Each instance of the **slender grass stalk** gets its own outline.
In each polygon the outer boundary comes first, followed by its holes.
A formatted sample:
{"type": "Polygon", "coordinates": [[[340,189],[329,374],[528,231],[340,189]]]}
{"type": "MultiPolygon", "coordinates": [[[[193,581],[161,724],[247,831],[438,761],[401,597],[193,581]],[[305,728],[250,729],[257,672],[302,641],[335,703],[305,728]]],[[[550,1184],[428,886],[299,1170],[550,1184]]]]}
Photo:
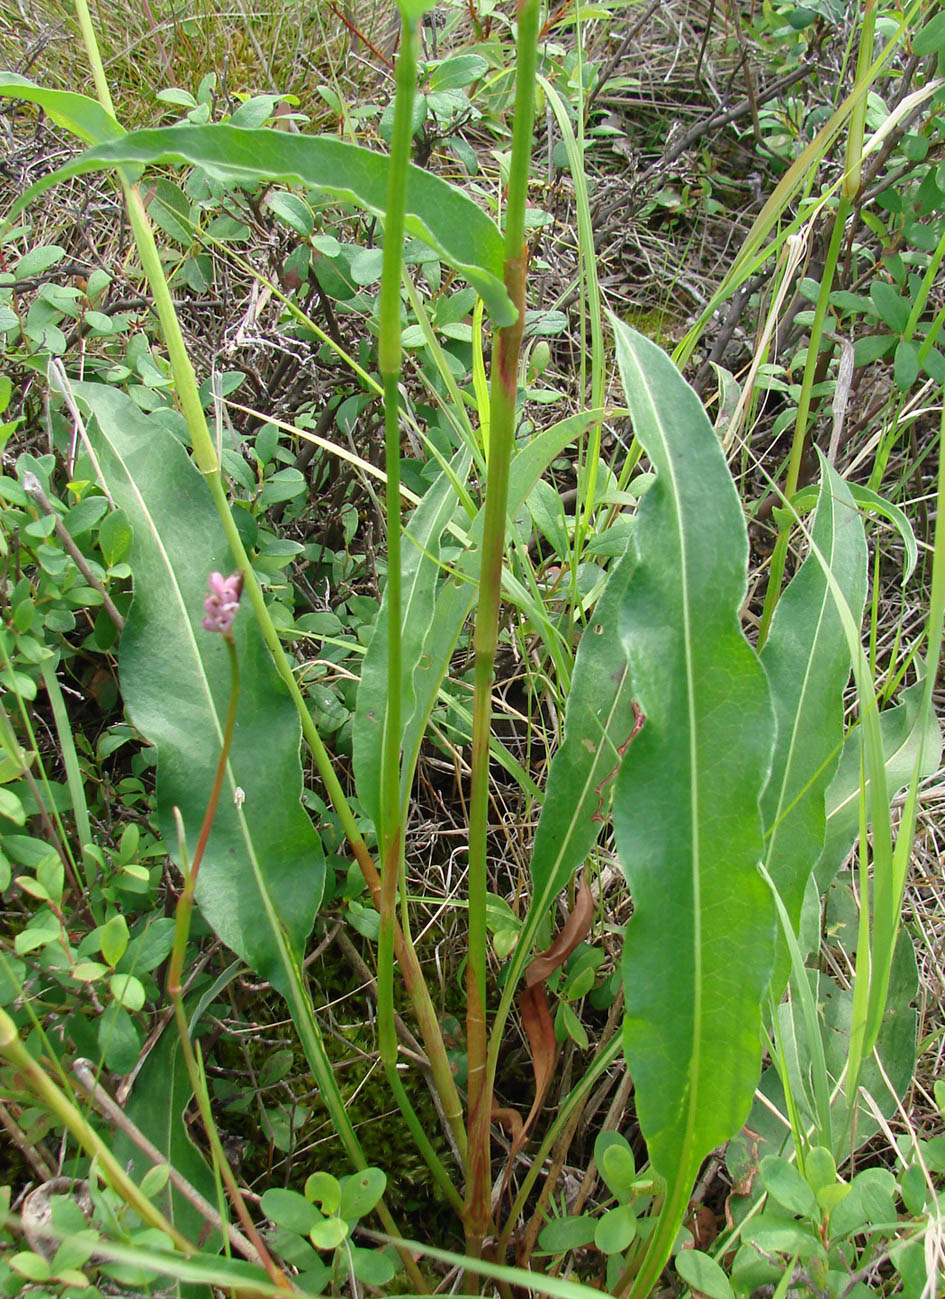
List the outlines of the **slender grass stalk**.
{"type": "Polygon", "coordinates": [[[464,1218],[467,1251],[473,1258],[481,1258],[483,1243],[491,1228],[491,1126],[492,1088],[487,1069],[486,983],[487,950],[486,915],[487,872],[487,832],[492,679],[498,635],[498,619],[504,554],[509,470],[514,440],[519,357],[524,323],[526,252],[524,245],[524,220],[533,128],[539,9],[538,0],[520,0],[518,15],[516,89],[505,233],[505,284],[518,311],[516,323],[498,331],[491,388],[488,474],[484,514],[480,590],[474,634],[474,709],[471,757],[472,777],[469,812],[469,904],[467,976],[468,1130],[468,1170],[464,1218]]]}
{"type": "Polygon", "coordinates": [[[88,889],[87,902],[97,925],[106,921],[103,901],[95,886],[94,868],[82,849],[93,842],[82,774],[80,769],[74,736],[53,660],[45,660],[39,667],[53,713],[59,749],[61,755],[74,816],[81,858],[84,865],[88,889]]]}
{"type": "MultiPolygon", "coordinates": [[[[818,1121],[817,1144],[833,1149],[829,1080],[823,1043],[817,1013],[817,999],[810,989],[810,974],[787,910],[775,885],[764,865],[760,864],[759,869],[772,894],[782,930],[790,953],[792,970],[792,985],[795,991],[794,1000],[800,1003],[811,1062],[811,1079],[814,1098],[806,1098],[818,1121]]],[[[769,1012],[780,1055],[779,1072],[792,1115],[797,1112],[791,1092],[789,1075],[780,1036],[776,1005],[770,1004],[769,1012]]],[[[800,1130],[799,1125],[795,1130],[795,1140],[799,1162],[803,1171],[805,1152],[798,1141],[800,1130]]]]}
{"type": "MultiPolygon", "coordinates": [[[[595,409],[603,407],[605,391],[605,355],[601,298],[588,190],[584,164],[585,148],[585,107],[583,23],[580,0],[575,1],[576,76],[576,134],[572,127],[567,108],[552,84],[542,77],[538,78],[558,124],[566,150],[574,184],[578,231],[579,270],[578,274],[580,331],[583,340],[588,325],[591,337],[591,383],[590,406],[595,409]]],[[[584,453],[579,462],[579,489],[571,573],[572,599],[577,602],[577,569],[595,508],[601,444],[601,422],[595,421],[589,428],[586,441],[579,444],[584,453]]],[[[580,353],[582,399],[585,395],[586,373],[586,353],[583,346],[580,353]]]]}
{"type": "Polygon", "coordinates": [[[224,635],[229,658],[231,675],[230,696],[222,743],[213,784],[192,861],[188,863],[183,853],[184,884],[175,909],[175,931],[167,978],[167,994],[172,1004],[184,1062],[216,1166],[235,1210],[268,1275],[275,1284],[289,1289],[288,1280],[272,1259],[250,1215],[237,1182],[224,1151],[214,1119],[204,1071],[190,1035],[183,1000],[182,975],[193,910],[196,880],[215,817],[230,752],[239,698],[239,671],[238,658],[231,633],[224,635]]]}
{"type": "MultiPolygon", "coordinates": [[[[379,311],[378,357],[384,395],[387,543],[388,548],[387,607],[387,702],[382,742],[379,834],[381,862],[380,922],[377,958],[378,1045],[385,1075],[408,1128],[442,1192],[458,1213],[462,1212],[462,1200],[431,1143],[399,1076],[393,986],[395,921],[398,900],[403,890],[405,817],[400,792],[402,721],[402,557],[399,390],[401,356],[400,291],[407,181],[412,133],[412,113],[419,44],[419,21],[404,11],[396,70],[396,90],[390,154],[379,311]]],[[[404,945],[412,947],[404,907],[401,927],[404,945]]]]}
{"type": "MultiPolygon", "coordinates": [[[[824,326],[846,224],[861,185],[861,172],[867,102],[865,95],[854,103],[850,112],[843,183],[835,214],[810,335],[784,491],[789,501],[796,491],[807,437],[813,388],[820,357],[824,326]]],[[[790,524],[785,524],[780,530],[772,557],[758,640],[759,651],[765,643],[773,614],[779,600],[789,542],[790,524]]],[[[875,27],[876,0],[866,0],[858,50],[856,85],[869,84],[875,27]]]]}
{"type": "MultiPolygon", "coordinates": [[[[304,738],[374,901],[379,908],[381,880],[329,755],[319,735],[266,606],[265,599],[236,525],[219,474],[215,448],[207,426],[193,367],[188,356],[150,224],[140,193],[122,177],[121,181],[134,238],[162,328],[177,392],[188,426],[196,461],[207,483],[237,568],[243,573],[247,595],[277,671],[297,708],[304,738]]],[[[414,1011],[444,1112],[460,1152],[465,1149],[466,1136],[462,1120],[462,1107],[444,1045],[438,1017],[415,954],[396,925],[394,938],[396,955],[414,1011]]],[[[102,104],[112,113],[111,99],[85,0],[76,0],[89,59],[102,104]]],[[[304,1043],[314,1044],[316,1039],[296,1021],[304,1043]]],[[[292,1006],[300,1006],[307,999],[305,994],[292,1006]]]]}
{"type": "MultiPolygon", "coordinates": [[[[921,744],[902,811],[896,842],[889,862],[874,860],[871,915],[861,926],[857,955],[847,1086],[848,1096],[855,1097],[863,1062],[874,1048],[880,1031],[889,990],[890,975],[900,927],[901,909],[914,836],[923,753],[921,744]]],[[[927,630],[928,650],[921,716],[930,716],[933,711],[933,693],[941,658],[945,607],[945,460],[945,392],[943,395],[939,434],[939,452],[930,603],[927,630]]],[[[861,894],[861,907],[866,908],[869,893],[861,894]]],[[[864,869],[861,877],[865,886],[869,883],[864,869]]],[[[866,844],[866,835],[861,833],[861,846],[866,844]]]]}
{"type": "Polygon", "coordinates": [[[231,682],[230,695],[220,754],[202,825],[192,860],[185,868],[184,883],[175,911],[175,935],[167,974],[167,992],[172,999],[181,997],[183,968],[195,896],[195,889],[200,867],[215,817],[226,769],[234,729],[239,697],[239,669],[237,652],[231,635],[225,635],[225,640],[230,664],[231,682]]]}

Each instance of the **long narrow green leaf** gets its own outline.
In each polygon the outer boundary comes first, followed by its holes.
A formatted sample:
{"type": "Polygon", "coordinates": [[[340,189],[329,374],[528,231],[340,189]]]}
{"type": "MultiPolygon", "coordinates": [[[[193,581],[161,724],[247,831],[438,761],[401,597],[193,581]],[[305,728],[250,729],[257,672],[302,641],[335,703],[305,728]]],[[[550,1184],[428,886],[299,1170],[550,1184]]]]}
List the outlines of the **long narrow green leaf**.
{"type": "MultiPolygon", "coordinates": [[[[218,758],[230,687],[228,657],[221,639],[200,627],[208,570],[230,568],[226,542],[206,484],[180,444],[120,392],[85,382],[72,390],[96,417],[89,434],[111,496],[130,518],[135,535],[130,560],[135,580],[135,597],[122,634],[119,675],[130,720],[158,749],[158,819],[170,855],[178,856],[173,808],[179,807],[191,851],[197,839],[218,758]]],[[[300,957],[322,897],[325,865],[321,844],[301,804],[300,718],[272,664],[255,620],[244,611],[232,628],[240,662],[241,692],[226,781],[197,881],[197,901],[218,936],[286,996],[308,1061],[352,1164],[361,1169],[366,1161],[336,1083],[301,970],[300,957]]],[[[387,1230],[396,1230],[383,1201],[377,1209],[387,1230]]]]}
{"type": "MultiPolygon", "coordinates": [[[[128,516],[135,535],[130,559],[136,594],[121,638],[120,679],[129,719],[158,750],[158,817],[169,854],[178,856],[173,809],[179,807],[191,853],[196,844],[219,755],[230,686],[228,659],[222,639],[200,627],[209,571],[229,571],[233,564],[207,486],[180,444],[120,391],[84,382],[73,391],[96,418],[89,433],[110,494],[128,516]]],[[[301,803],[300,726],[297,713],[274,669],[254,619],[244,612],[234,625],[242,685],[227,778],[197,882],[197,898],[202,911],[223,941],[263,976],[284,985],[285,972],[280,953],[280,924],[300,951],[310,931],[322,896],[325,868],[321,844],[301,803]]]]}
{"type": "MultiPolygon", "coordinates": [[[[861,620],[866,596],[867,551],[863,523],[847,486],[826,460],[822,461],[823,481],[811,536],[818,553],[810,553],[781,597],[760,658],[768,674],[777,720],[777,738],[771,776],[761,804],[766,836],[765,864],[795,932],[799,924],[807,881],[823,849],[826,825],[825,794],[838,762],[843,736],[843,692],[850,675],[850,655],[842,622],[821,561],[829,567],[845,597],[855,624],[861,620]]],[[[790,961],[783,934],[779,928],[772,994],[777,1002],[788,977],[790,961]]]]}
{"type": "MultiPolygon", "coordinates": [[[[910,782],[921,750],[922,760],[919,778],[927,778],[938,769],[942,753],[942,735],[940,723],[934,714],[923,711],[924,678],[902,691],[900,704],[881,712],[879,722],[885,758],[886,784],[889,795],[893,796],[910,782]]],[[[819,892],[824,892],[854,846],[860,826],[861,760],[862,738],[858,728],[847,736],[835,774],[826,794],[827,821],[824,848],[816,867],[815,876],[819,892]]],[[[871,807],[868,777],[865,806],[871,807]]]]}
{"type": "Polygon", "coordinates": [[[551,901],[590,852],[609,813],[613,784],[623,751],[632,734],[635,722],[627,657],[618,633],[618,617],[636,559],[630,550],[616,565],[580,642],[567,706],[563,741],[552,762],[530,863],[534,894],[533,906],[543,915],[551,901]]]}
{"type": "Polygon", "coordinates": [[[27,78],[11,72],[0,72],[0,95],[36,103],[58,125],[69,131],[87,144],[96,144],[125,135],[124,129],[96,100],[74,92],[49,89],[38,86],[27,78]]]}
{"type": "Polygon", "coordinates": [[[760,1004],[771,972],[775,918],[771,896],[756,868],[763,847],[759,801],[770,767],[775,723],[765,673],[738,625],[746,588],[748,545],[742,509],[715,433],[698,399],[660,348],[614,319],[618,363],[636,434],[658,476],[640,504],[632,544],[637,563],[622,607],[620,627],[637,699],[646,720],[623,760],[614,798],[614,822],[619,855],[633,895],[634,913],[627,927],[623,964],[626,1004],[624,1043],[635,1085],[637,1111],[653,1165],[669,1184],[667,1200],[634,1292],[654,1282],[674,1238],[698,1164],[709,1151],[736,1132],[747,1113],[760,1068],[760,1004]]]}
{"type": "MultiPolygon", "coordinates": [[[[92,171],[118,166],[181,163],[199,167],[209,176],[225,185],[255,185],[277,182],[299,184],[323,198],[355,204],[383,220],[386,204],[388,160],[385,155],[332,137],[291,134],[264,128],[243,128],[219,123],[203,125],[182,125],[132,132],[86,151],[79,158],[32,186],[13,210],[18,211],[51,184],[92,171]]],[[[477,289],[498,326],[514,322],[516,315],[503,283],[503,246],[501,234],[492,219],[465,193],[440,178],[411,164],[408,173],[405,230],[424,241],[477,289]]]]}

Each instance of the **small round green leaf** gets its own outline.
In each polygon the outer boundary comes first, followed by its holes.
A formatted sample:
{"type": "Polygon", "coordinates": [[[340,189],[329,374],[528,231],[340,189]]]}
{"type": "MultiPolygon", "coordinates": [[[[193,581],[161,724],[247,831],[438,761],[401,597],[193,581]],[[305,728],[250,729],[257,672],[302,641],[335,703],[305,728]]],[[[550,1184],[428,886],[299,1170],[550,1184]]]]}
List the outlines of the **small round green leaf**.
{"type": "Polygon", "coordinates": [[[264,1086],[271,1086],[283,1080],[292,1069],[294,1062],[294,1053],[289,1047],[275,1052],[264,1061],[259,1073],[259,1085],[264,1086]]]}
{"type": "Polygon", "coordinates": [[[99,1050],[104,1053],[105,1065],[115,1073],[131,1073],[138,1061],[138,1053],[140,1049],[140,1038],[133,1019],[122,1005],[112,1001],[99,1021],[99,1050]]]}
{"type": "Polygon", "coordinates": [[[824,1147],[820,1146],[812,1148],[807,1156],[805,1163],[807,1180],[812,1189],[816,1192],[825,1187],[831,1186],[837,1182],[836,1164],[831,1151],[824,1147]]]}
{"type": "Polygon", "coordinates": [[[626,1139],[616,1132],[601,1133],[595,1143],[595,1156],[603,1178],[609,1190],[621,1201],[626,1200],[630,1194],[636,1175],[634,1156],[626,1139]]]}
{"type": "Polygon", "coordinates": [[[357,1279],[364,1284],[379,1289],[389,1284],[396,1272],[396,1266],[390,1255],[383,1251],[352,1247],[351,1253],[354,1272],[357,1279]]]}
{"type": "Polygon", "coordinates": [[[314,227],[314,217],[310,206],[296,195],[289,192],[281,191],[268,195],[266,202],[268,207],[278,219],[305,239],[312,234],[314,227]]]}
{"type": "Polygon", "coordinates": [[[21,800],[11,791],[0,787],[0,814],[19,826],[24,826],[26,818],[26,814],[21,800]]]}
{"type": "Polygon", "coordinates": [[[309,1238],[318,1249],[334,1249],[344,1241],[348,1233],[348,1224],[342,1219],[338,1217],[330,1217],[321,1219],[313,1225],[309,1233],[309,1238]]]}
{"type": "Polygon", "coordinates": [[[431,71],[429,83],[431,91],[440,91],[464,88],[485,75],[489,69],[489,63],[479,54],[461,54],[445,60],[431,71]]]}
{"type": "Polygon", "coordinates": [[[51,1268],[49,1263],[42,1257],[29,1251],[24,1251],[15,1254],[9,1258],[9,1265],[15,1272],[33,1282],[46,1282],[51,1276],[51,1268]]]}
{"type": "Polygon", "coordinates": [[[562,1253],[587,1246],[594,1240],[597,1222],[590,1214],[550,1220],[542,1229],[539,1238],[539,1243],[542,1250],[551,1253],[562,1253]]]}
{"type": "Polygon", "coordinates": [[[698,1250],[682,1250],[675,1257],[675,1266],[678,1274],[694,1291],[698,1291],[712,1299],[734,1299],[732,1287],[727,1277],[717,1262],[708,1255],[698,1250]]]}
{"type": "Polygon", "coordinates": [[[307,1201],[318,1204],[324,1216],[330,1216],[338,1212],[341,1201],[341,1186],[338,1180],[332,1175],[323,1171],[317,1171],[309,1176],[304,1187],[304,1194],[307,1201]]]}
{"type": "Polygon", "coordinates": [[[555,1026],[556,1030],[556,1036],[560,1041],[559,1029],[578,1046],[582,1050],[586,1050],[589,1043],[586,1031],[575,1013],[567,1002],[563,1001],[559,1003],[555,1026]]]}
{"type": "Polygon", "coordinates": [[[134,976],[129,974],[122,973],[113,975],[109,982],[109,987],[111,994],[116,1001],[129,1010],[137,1011],[142,1009],[145,999],[145,991],[141,981],[134,976]]]}
{"type": "Polygon", "coordinates": [[[132,540],[132,530],[127,516],[117,508],[102,520],[99,530],[99,543],[107,566],[112,567],[126,556],[130,548],[132,540]]]}
{"type": "Polygon", "coordinates": [[[939,13],[923,26],[916,34],[913,40],[913,49],[916,54],[922,56],[932,53],[945,53],[945,13],[939,13]]]}
{"type": "Polygon", "coordinates": [[[262,1195],[260,1203],[262,1210],[272,1222],[300,1235],[307,1235],[324,1222],[323,1217],[315,1207],[298,1192],[284,1188],[270,1188],[262,1195]]]}
{"type": "Polygon", "coordinates": [[[151,1198],[159,1193],[167,1183],[171,1168],[166,1164],[160,1164],[151,1167],[145,1174],[140,1183],[140,1190],[147,1198],[151,1198]]]}
{"type": "Polygon", "coordinates": [[[340,1214],[346,1221],[354,1222],[373,1210],[383,1195],[386,1187],[386,1176],[382,1169],[375,1167],[369,1167],[342,1179],[340,1214]]]}
{"type": "Polygon", "coordinates": [[[794,1213],[812,1220],[819,1220],[821,1215],[814,1191],[796,1167],[780,1156],[769,1156],[761,1161],[760,1169],[763,1185],[770,1195],[781,1205],[794,1213]]]}
{"type": "Polygon", "coordinates": [[[115,913],[102,928],[100,934],[100,950],[105,961],[111,966],[116,966],[126,952],[129,937],[127,923],[124,916],[120,913],[115,913]]]}
{"type": "Polygon", "coordinates": [[[894,377],[896,385],[900,392],[906,392],[916,381],[919,371],[919,359],[918,348],[915,342],[901,339],[896,347],[894,359],[894,377]]]}
{"type": "Polygon", "coordinates": [[[32,276],[39,276],[56,265],[66,257],[66,250],[56,245],[39,245],[29,251],[17,261],[13,269],[15,279],[20,280],[32,276]]]}
{"type": "Polygon", "coordinates": [[[911,309],[911,303],[901,296],[891,284],[882,280],[875,280],[870,288],[870,297],[876,310],[883,322],[893,333],[902,334],[906,327],[911,309]]]}
{"type": "Polygon", "coordinates": [[[604,1214],[597,1224],[594,1239],[597,1248],[606,1254],[622,1253],[630,1244],[636,1234],[638,1222],[636,1214],[629,1204],[624,1204],[604,1214]]]}

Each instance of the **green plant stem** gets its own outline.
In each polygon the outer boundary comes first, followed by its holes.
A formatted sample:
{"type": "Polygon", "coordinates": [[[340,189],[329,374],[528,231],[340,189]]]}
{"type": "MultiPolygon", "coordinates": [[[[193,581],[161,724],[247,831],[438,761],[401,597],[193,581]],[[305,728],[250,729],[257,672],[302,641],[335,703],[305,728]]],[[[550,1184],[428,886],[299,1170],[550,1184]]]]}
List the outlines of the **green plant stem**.
{"type": "Polygon", "coordinates": [[[200,1252],[160,1212],[128,1176],[114,1157],[105,1141],[98,1135],[72,1101],[48,1076],[39,1062],[35,1060],[20,1039],[15,1024],[6,1011],[0,1007],[0,1053],[19,1073],[37,1098],[72,1135],[89,1156],[97,1161],[108,1183],[139,1216],[142,1222],[163,1232],[186,1257],[200,1252]]]}
{"type": "Polygon", "coordinates": [[[202,825],[192,860],[188,865],[185,861],[184,884],[175,909],[175,937],[168,969],[167,992],[172,999],[181,997],[183,968],[199,869],[216,813],[232,742],[239,697],[239,670],[238,657],[232,635],[224,636],[229,659],[231,678],[230,696],[219,758],[202,825]]]}
{"type": "MultiPolygon", "coordinates": [[[[862,157],[866,120],[867,102],[865,96],[855,104],[851,111],[847,140],[846,163],[842,193],[844,197],[854,203],[861,190],[862,157]]],[[[856,82],[861,83],[868,79],[874,44],[877,0],[864,0],[864,8],[858,44],[856,75],[856,82]]]]}
{"type": "MultiPolygon", "coordinates": [[[[577,207],[580,260],[580,296],[582,339],[584,335],[584,309],[586,300],[591,336],[591,406],[596,409],[604,405],[605,386],[603,326],[595,244],[584,165],[585,149],[585,119],[586,115],[584,77],[583,22],[580,0],[575,1],[577,67],[577,116],[576,167],[572,164],[577,207]]],[[[578,610],[577,570],[596,505],[597,482],[600,459],[602,425],[595,420],[589,431],[580,477],[579,504],[575,514],[577,523],[571,572],[572,601],[578,610]],[[583,498],[583,512],[579,505],[583,498]]],[[[559,112],[560,96],[553,107],[563,132],[563,123],[559,112]]],[[[582,347],[582,397],[584,393],[585,352],[582,347]]]]}
{"type": "MultiPolygon", "coordinates": [[[[388,550],[387,603],[387,671],[388,691],[382,744],[380,811],[381,890],[377,966],[378,1043],[380,1056],[392,1093],[419,1150],[441,1190],[459,1214],[462,1210],[462,1199],[434,1149],[400,1078],[394,1008],[395,923],[398,898],[403,894],[404,819],[400,789],[402,723],[402,597],[399,384],[401,358],[400,289],[406,193],[412,131],[412,111],[419,44],[418,21],[404,16],[396,70],[396,89],[389,169],[379,310],[379,367],[383,383],[386,456],[386,509],[388,550]]],[[[404,947],[412,949],[405,907],[401,937],[404,947]]]]}
{"type": "Polygon", "coordinates": [[[115,113],[107,77],[104,68],[86,0],[75,0],[75,6],[82,38],[90,61],[96,93],[102,106],[114,117],[115,113]]]}
{"type": "MultiPolygon", "coordinates": [[[[277,1285],[285,1286],[285,1278],[269,1257],[249,1215],[216,1133],[202,1068],[193,1049],[183,1003],[181,976],[193,905],[195,880],[214,818],[233,735],[239,692],[238,658],[231,637],[226,637],[231,666],[231,695],[214,784],[195,853],[193,866],[185,866],[185,886],[176,910],[175,938],[169,967],[168,988],[180,1037],[183,1057],[216,1162],[247,1235],[260,1254],[264,1267],[277,1285]]],[[[352,1164],[359,1170],[367,1165],[340,1094],[313,1011],[311,997],[297,959],[277,918],[270,919],[278,938],[288,986],[286,994],[305,1054],[318,1084],[322,1098],[333,1117],[352,1164]]],[[[406,1249],[400,1255],[418,1293],[427,1293],[422,1275],[406,1249]]],[[[387,1233],[399,1238],[398,1228],[382,1200],[375,1209],[387,1233]]],[[[263,893],[264,906],[269,902],[263,893]]]]}
{"type": "MultiPolygon", "coordinates": [[[[329,798],[364,877],[374,903],[379,909],[381,881],[372,857],[365,844],[330,757],[320,737],[268,611],[263,593],[234,521],[218,471],[217,457],[201,405],[196,377],[188,355],[147,214],[136,188],[123,183],[128,213],[143,270],[153,297],[174,377],[176,392],[188,425],[195,459],[207,482],[237,568],[243,573],[246,593],[278,673],[296,706],[304,735],[329,798]]],[[[461,1102],[446,1053],[438,1017],[415,954],[395,926],[395,949],[405,986],[413,1008],[445,1116],[461,1153],[465,1151],[466,1133],[463,1126],[461,1102]]],[[[102,65],[90,21],[82,30],[93,71],[102,65]]],[[[102,105],[112,111],[105,81],[102,105]]],[[[81,12],[86,0],[76,0],[81,22],[81,12]]]]}
{"type": "Polygon", "coordinates": [[[55,660],[45,660],[40,669],[52,710],[74,815],[80,855],[86,879],[88,906],[98,926],[105,922],[104,902],[96,885],[96,874],[94,860],[82,850],[93,843],[83,781],[70,720],[56,672],[55,660]]]}
{"type": "Polygon", "coordinates": [[[213,1116],[204,1073],[197,1059],[190,1036],[183,1000],[182,975],[192,916],[197,877],[215,817],[231,747],[239,696],[239,672],[238,657],[232,636],[224,635],[229,657],[231,676],[230,699],[215,776],[192,862],[184,861],[184,885],[175,909],[175,933],[167,979],[167,994],[172,1004],[184,1062],[209,1143],[232,1204],[267,1273],[274,1284],[289,1287],[288,1280],[273,1261],[249,1213],[238,1184],[223,1150],[213,1116]]]}
{"type": "Polygon", "coordinates": [[[471,758],[472,775],[469,814],[469,901],[467,977],[468,1129],[468,1169],[464,1221],[467,1253],[480,1259],[484,1240],[491,1230],[491,1132],[492,1084],[487,1068],[486,981],[487,950],[486,915],[487,871],[487,838],[492,679],[498,635],[498,621],[505,539],[509,468],[514,440],[519,357],[524,323],[526,258],[524,243],[525,207],[534,118],[534,88],[537,69],[538,0],[523,0],[519,3],[515,105],[505,232],[505,283],[518,314],[516,322],[498,333],[492,373],[488,473],[484,517],[479,598],[474,634],[474,707],[471,758]]]}
{"type": "Polygon", "coordinates": [[[175,991],[169,988],[182,1054],[214,1160],[247,1237],[259,1255],[261,1263],[273,1284],[291,1290],[291,1283],[271,1257],[249,1213],[238,1184],[223,1149],[213,1116],[203,1070],[199,1063],[190,1038],[181,989],[178,985],[175,991]]]}
{"type": "Polygon", "coordinates": [[[400,793],[402,642],[402,598],[399,401],[398,383],[401,357],[400,334],[400,278],[406,196],[406,170],[409,159],[412,105],[418,41],[417,22],[403,18],[396,70],[396,89],[384,236],[382,277],[379,307],[379,363],[384,393],[387,542],[388,550],[387,599],[387,699],[382,740],[379,841],[381,861],[381,895],[378,946],[378,1036],[381,1059],[390,1082],[396,1074],[397,1048],[393,1000],[393,931],[402,868],[404,840],[400,793]]]}

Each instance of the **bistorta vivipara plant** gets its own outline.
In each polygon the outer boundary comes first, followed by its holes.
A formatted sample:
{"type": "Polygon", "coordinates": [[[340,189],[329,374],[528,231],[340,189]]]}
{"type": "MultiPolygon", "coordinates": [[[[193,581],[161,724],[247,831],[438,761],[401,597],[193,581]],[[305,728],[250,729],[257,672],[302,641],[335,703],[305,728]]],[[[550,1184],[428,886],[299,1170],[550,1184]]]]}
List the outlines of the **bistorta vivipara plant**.
{"type": "MultiPolygon", "coordinates": [[[[172,1089],[164,1167],[186,1159],[200,1188],[140,1162],[130,1177],[85,1115],[52,1033],[15,994],[0,1013],[0,1049],[17,1092],[69,1132],[96,1200],[91,1227],[59,1209],[60,1253],[18,1252],[9,1274],[59,1288],[78,1285],[93,1254],[123,1275],[244,1293],[437,1287],[440,1266],[468,1293],[516,1287],[576,1299],[592,1274],[614,1296],[656,1294],[669,1263],[694,1291],[727,1297],[765,1286],[843,1296],[893,1272],[908,1294],[932,1293],[944,1163],[934,1143],[899,1141],[900,1169],[841,1173],[865,1130],[884,1131],[890,1110],[873,1099],[911,995],[901,916],[920,782],[940,758],[932,695],[940,654],[945,576],[938,515],[929,546],[931,599],[909,699],[885,710],[860,630],[869,597],[866,508],[894,516],[873,485],[851,483],[809,440],[830,323],[852,304],[836,286],[864,196],[861,169],[904,118],[869,123],[870,88],[908,42],[940,59],[945,29],[920,1],[881,17],[870,0],[850,32],[851,89],[786,171],[752,226],[722,292],[735,293],[773,256],[789,278],[803,244],[786,240],[832,202],[822,280],[815,290],[783,488],[772,482],[777,533],[759,616],[750,613],[748,524],[730,463],[737,422],[755,398],[746,390],[729,427],[717,428],[667,352],[598,304],[587,184],[577,185],[595,340],[590,406],[540,429],[526,427],[530,184],[538,95],[565,130],[572,169],[583,155],[543,45],[556,18],[528,0],[507,17],[515,54],[490,77],[511,85],[501,198],[492,217],[459,186],[411,162],[418,107],[443,122],[452,77],[464,92],[490,71],[486,56],[464,68],[421,67],[427,5],[402,0],[388,153],[334,135],[274,129],[275,97],[259,120],[211,121],[209,102],[177,125],[128,131],[118,121],[86,1],[76,5],[98,99],[2,74],[2,93],[37,105],[87,147],[33,186],[6,212],[5,239],[51,186],[105,170],[116,176],[160,328],[173,407],[145,408],[114,383],[49,369],[50,396],[66,401],[79,438],[74,470],[127,524],[132,601],[121,624],[118,671],[127,722],[156,753],[156,830],[176,870],[167,945],[152,966],[122,970],[129,930],[114,896],[100,901],[92,971],[73,950],[61,866],[38,863],[26,890],[43,904],[57,961],[108,983],[117,1031],[133,1034],[149,971],[163,966],[182,1078],[172,1089]],[[245,199],[254,218],[275,184],[304,257],[269,288],[296,326],[351,363],[362,414],[379,401],[384,467],[346,453],[384,482],[384,586],[362,641],[346,768],[324,740],[332,732],[309,697],[272,585],[245,465],[208,426],[205,402],[147,209],[145,168],[187,167],[203,202],[245,199]],[[310,1169],[248,1196],[220,1140],[203,1038],[209,1007],[247,967],[285,1001],[301,1057],[351,1167],[310,1169]],[[399,1157],[381,1169],[343,1091],[305,955],[329,882],[334,922],[345,908],[375,945],[366,974],[377,1016],[377,1049],[400,1136],[415,1148],[463,1240],[429,1239],[393,1211],[399,1157]],[[447,990],[426,977],[417,886],[407,864],[421,747],[467,724],[469,790],[463,794],[463,898],[443,901],[464,916],[461,1049],[444,1030],[447,990]],[[493,709],[505,607],[530,618],[562,717],[541,784],[498,740],[493,709]],[[355,300],[307,213],[329,203],[364,211],[383,231],[377,296],[358,360],[346,356],[329,299],[355,300]],[[847,987],[807,968],[822,901],[857,841],[858,933],[847,987]],[[537,808],[514,907],[492,893],[494,776],[501,761],[537,808]],[[601,923],[617,949],[603,1037],[582,1075],[571,1049],[555,1112],[523,1169],[564,1041],[591,1046],[572,1006],[600,986],[591,935],[601,923]],[[211,1165],[240,1224],[241,1261],[201,1252],[182,1205],[213,1198],[214,1176],[178,1128],[181,1095],[195,1097],[211,1165]],[[469,348],[470,392],[460,387],[433,316],[404,265],[414,245],[469,286],[453,335],[469,348]],[[429,436],[430,462],[410,483],[403,442],[417,424],[403,355],[416,336],[435,365],[428,386],[453,401],[448,437],[429,436]],[[622,1059],[629,1071],[576,1196],[558,1190],[570,1143],[595,1090],[622,1059]],[[717,1251],[694,1229],[693,1187],[730,1141],[728,1219],[717,1251]],[[514,1024],[527,1047],[535,1095],[527,1118],[498,1100],[514,1024]],[[202,922],[234,958],[213,982],[188,984],[196,904],[202,922]],[[573,443],[582,469],[570,527],[543,477],[573,443]],[[602,424],[625,419],[633,441],[619,474],[599,462],[602,424]],[[841,135],[847,147],[834,193],[810,197],[822,153],[841,135]],[[302,267],[327,310],[322,334],[290,297],[302,267]],[[314,825],[299,752],[303,738],[324,794],[324,817],[314,825]],[[599,860],[604,844],[630,901],[617,921],[599,860]],[[449,684],[454,653],[467,633],[472,675],[463,694],[449,684]],[[555,586],[532,565],[542,534],[559,546],[555,586]],[[625,406],[604,408],[604,323],[615,374],[625,406]],[[487,312],[492,324],[489,384],[483,343],[465,330],[487,312]],[[443,1132],[430,1132],[419,1099],[423,1078],[443,1132]],[[618,1132],[631,1091],[638,1142],[618,1132]],[[607,1192],[596,1212],[581,1211],[598,1174],[607,1192]],[[889,803],[906,788],[895,824],[889,803]]],[[[280,431],[265,423],[268,453],[257,457],[268,505],[303,502],[294,464],[272,472],[280,431]]],[[[899,321],[896,370],[929,357],[936,335],[923,315],[899,321]]],[[[4,713],[3,748],[19,774],[29,769],[4,713]]],[[[910,110],[941,95],[931,69],[910,110]]],[[[77,855],[98,862],[87,817],[77,855]]]]}

